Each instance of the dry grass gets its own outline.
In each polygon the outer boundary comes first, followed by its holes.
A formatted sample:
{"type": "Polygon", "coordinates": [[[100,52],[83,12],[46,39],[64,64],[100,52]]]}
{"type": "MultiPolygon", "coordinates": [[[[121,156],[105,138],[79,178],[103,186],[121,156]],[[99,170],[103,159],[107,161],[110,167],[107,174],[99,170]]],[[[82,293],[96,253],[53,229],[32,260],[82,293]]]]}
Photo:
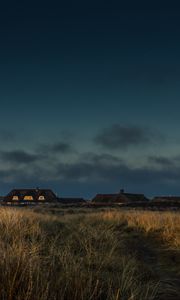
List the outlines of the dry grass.
{"type": "Polygon", "coordinates": [[[148,211],[144,212],[133,211],[129,212],[107,212],[102,215],[102,219],[117,222],[126,221],[129,227],[134,227],[138,229],[141,229],[148,234],[152,232],[160,232],[161,239],[169,244],[170,249],[180,249],[180,213],[170,212],[152,212],[148,211]]]}
{"type": "Polygon", "coordinates": [[[180,256],[180,216],[176,213],[126,212],[101,212],[97,213],[52,215],[47,212],[43,214],[24,209],[0,208],[0,215],[0,300],[49,300],[53,299],[68,300],[135,300],[180,299],[179,281],[180,269],[177,263],[175,268],[173,259],[179,260],[180,256]],[[176,251],[175,258],[170,256],[176,251]]]}

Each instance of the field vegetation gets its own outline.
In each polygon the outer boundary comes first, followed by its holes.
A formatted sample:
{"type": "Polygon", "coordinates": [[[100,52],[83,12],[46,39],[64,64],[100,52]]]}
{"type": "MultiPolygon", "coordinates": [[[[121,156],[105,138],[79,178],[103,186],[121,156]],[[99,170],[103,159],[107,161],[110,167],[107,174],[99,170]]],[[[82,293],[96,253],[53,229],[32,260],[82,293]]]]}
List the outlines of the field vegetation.
{"type": "Polygon", "coordinates": [[[180,299],[180,214],[176,212],[163,212],[108,210],[83,211],[76,209],[62,210],[18,208],[0,208],[0,299],[5,300],[102,300],[176,300],[180,299]]]}

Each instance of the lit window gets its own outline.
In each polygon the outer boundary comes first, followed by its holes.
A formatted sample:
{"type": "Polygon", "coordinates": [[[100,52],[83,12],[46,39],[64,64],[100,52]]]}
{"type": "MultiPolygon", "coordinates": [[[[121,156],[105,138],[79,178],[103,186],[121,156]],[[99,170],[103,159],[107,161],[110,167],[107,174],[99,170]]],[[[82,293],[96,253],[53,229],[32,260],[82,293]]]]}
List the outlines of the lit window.
{"type": "Polygon", "coordinates": [[[34,200],[32,196],[28,195],[24,197],[24,200],[29,201],[30,201],[34,200]]]}
{"type": "Polygon", "coordinates": [[[39,196],[38,200],[44,201],[45,199],[45,197],[41,195],[42,196],[39,196]]]}

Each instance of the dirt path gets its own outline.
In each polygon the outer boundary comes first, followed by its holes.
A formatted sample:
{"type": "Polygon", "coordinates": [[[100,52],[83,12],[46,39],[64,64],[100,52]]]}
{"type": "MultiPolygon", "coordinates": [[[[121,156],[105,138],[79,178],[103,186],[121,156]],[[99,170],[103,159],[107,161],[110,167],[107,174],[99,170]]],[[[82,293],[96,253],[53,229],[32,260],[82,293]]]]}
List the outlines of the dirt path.
{"type": "Polygon", "coordinates": [[[180,251],[170,249],[167,244],[162,241],[160,232],[147,233],[142,230],[139,230],[136,228],[125,226],[116,229],[120,240],[121,238],[121,246],[120,251],[134,257],[139,265],[140,271],[142,274],[139,279],[145,281],[153,281],[160,282],[158,291],[157,300],[176,300],[180,299],[180,251]]]}

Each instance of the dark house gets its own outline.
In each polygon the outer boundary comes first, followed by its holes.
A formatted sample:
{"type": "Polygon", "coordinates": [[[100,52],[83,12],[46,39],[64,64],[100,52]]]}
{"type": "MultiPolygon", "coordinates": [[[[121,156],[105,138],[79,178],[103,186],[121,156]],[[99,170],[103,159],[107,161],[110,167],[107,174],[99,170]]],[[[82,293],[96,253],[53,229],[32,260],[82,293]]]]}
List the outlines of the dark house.
{"type": "Polygon", "coordinates": [[[0,201],[1,203],[4,199],[4,196],[0,196],[0,201]]]}
{"type": "Polygon", "coordinates": [[[86,201],[82,198],[58,198],[58,202],[64,204],[77,204],[86,203],[86,201]]]}
{"type": "Polygon", "coordinates": [[[53,191],[49,189],[41,189],[37,188],[35,189],[13,189],[8,195],[4,197],[4,202],[7,203],[12,203],[16,204],[21,203],[28,203],[26,204],[35,203],[52,202],[56,202],[57,200],[57,198],[53,191]]]}
{"type": "Polygon", "coordinates": [[[124,203],[141,202],[148,201],[148,199],[142,194],[138,194],[126,193],[122,190],[121,189],[120,193],[114,194],[97,194],[92,200],[92,202],[97,203],[124,203]]]}
{"type": "Polygon", "coordinates": [[[155,197],[154,197],[152,201],[158,202],[162,201],[160,202],[168,202],[166,201],[173,202],[178,202],[179,201],[180,203],[180,196],[157,196],[155,197]]]}

